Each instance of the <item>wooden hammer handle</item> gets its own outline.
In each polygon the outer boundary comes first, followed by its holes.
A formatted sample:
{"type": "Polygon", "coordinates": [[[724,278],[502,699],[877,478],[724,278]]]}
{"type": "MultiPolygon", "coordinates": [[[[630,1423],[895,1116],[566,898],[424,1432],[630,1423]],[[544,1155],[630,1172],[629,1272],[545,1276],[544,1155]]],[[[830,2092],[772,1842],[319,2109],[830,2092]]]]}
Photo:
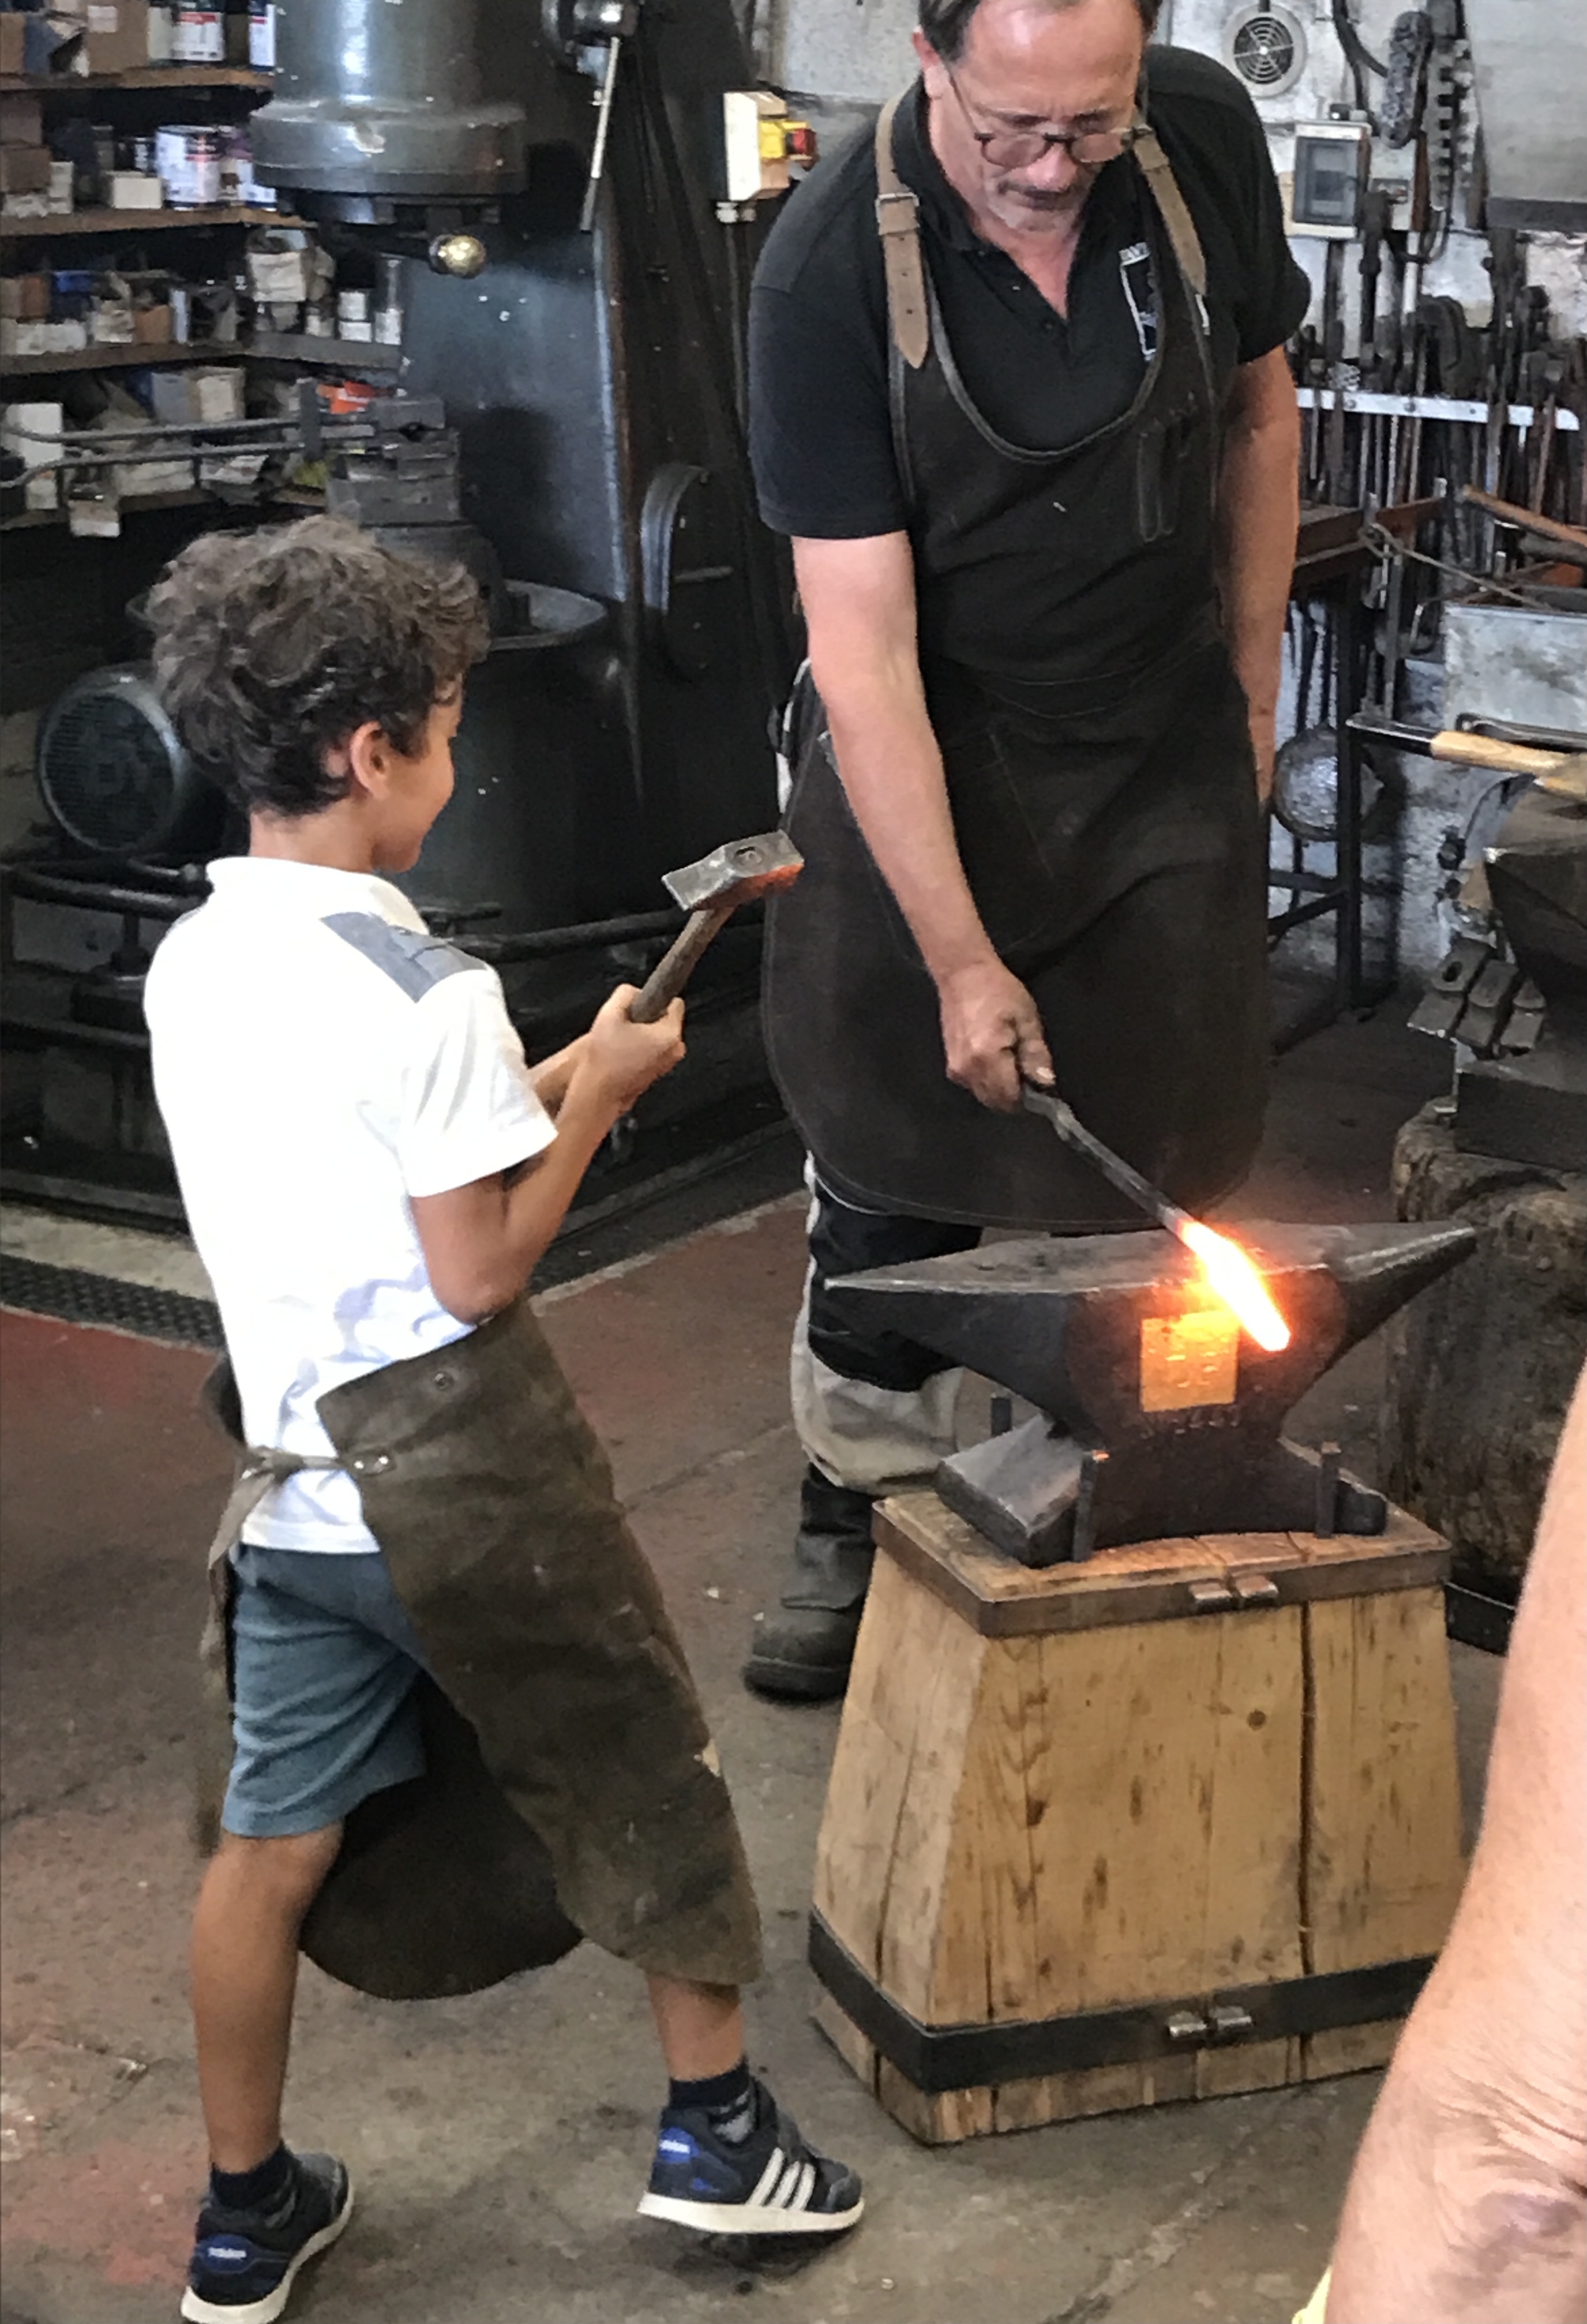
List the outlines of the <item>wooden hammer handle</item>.
{"type": "Polygon", "coordinates": [[[1587,530],[1555,520],[1499,498],[1470,483],[1463,487],[1462,498],[1505,523],[1522,530],[1536,539],[1552,543],[1568,553],[1569,561],[1581,562],[1587,549],[1587,530]]]}
{"type": "Polygon", "coordinates": [[[1534,748],[1479,734],[1456,731],[1445,731],[1434,735],[1428,747],[1433,757],[1450,762],[1535,776],[1556,774],[1572,763],[1572,754],[1534,748]]]}
{"type": "Polygon", "coordinates": [[[631,1006],[629,1013],[632,1021],[649,1024],[659,1020],[685,985],[706,949],[731,916],[735,905],[732,901],[697,908],[631,1006]]]}

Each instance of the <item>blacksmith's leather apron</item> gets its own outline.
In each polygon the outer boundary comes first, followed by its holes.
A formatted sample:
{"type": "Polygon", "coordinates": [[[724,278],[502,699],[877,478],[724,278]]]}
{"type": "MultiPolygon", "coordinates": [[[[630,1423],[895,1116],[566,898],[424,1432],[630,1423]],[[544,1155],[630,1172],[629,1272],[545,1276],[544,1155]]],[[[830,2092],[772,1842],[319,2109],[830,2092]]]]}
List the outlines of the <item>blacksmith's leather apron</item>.
{"type": "MultiPolygon", "coordinates": [[[[330,1973],[374,1995],[403,1998],[470,1991],[563,1954],[584,1935],[644,1969],[706,1984],[743,1985],[761,1973],[759,1920],[733,1809],[698,1698],[656,1582],[615,1501],[608,1460],[584,1417],[526,1299],[457,1341],[335,1388],[318,1402],[337,1460],[248,1448],[210,1552],[212,1609],[203,1644],[213,1708],[226,1712],[231,1549],[248,1514],[278,1480],[306,1467],[347,1470],[432,1674],[418,1681],[428,1762],[423,1776],[373,1795],[348,1817],[341,1853],[304,1926],[303,1950],[330,1973]]],[[[240,1413],[226,1366],[208,1393],[212,1413],[240,1440],[240,1413]]],[[[213,1838],[229,1746],[218,1745],[208,1767],[208,1832],[213,1838]]]]}
{"type": "MultiPolygon", "coordinates": [[[[1062,1092],[1094,1131],[1187,1206],[1201,1207],[1240,1181],[1259,1139],[1268,1056],[1262,843],[1245,702],[1218,628],[1213,583],[1218,400],[1206,337],[1203,253],[1166,159],[1149,129],[1121,166],[1143,170],[1158,313],[1157,344],[1134,404],[1123,417],[1061,453],[1031,452],[1000,438],[972,402],[955,365],[919,240],[917,198],[898,179],[890,145],[894,102],[878,122],[879,218],[887,262],[894,445],[910,506],[923,678],[967,881],[996,951],[1036,998],[1062,1092]],[[1056,609],[1031,623],[1029,603],[1056,609]]],[[[776,1079],[827,1188],[858,1208],[980,1224],[1082,1231],[1121,1222],[1134,1214],[1036,1119],[992,1113],[946,1077],[937,992],[907,926],[847,807],[820,704],[807,683],[789,715],[795,780],[787,823],[807,870],[770,910],[766,986],[766,1037],[776,1079]]]]}

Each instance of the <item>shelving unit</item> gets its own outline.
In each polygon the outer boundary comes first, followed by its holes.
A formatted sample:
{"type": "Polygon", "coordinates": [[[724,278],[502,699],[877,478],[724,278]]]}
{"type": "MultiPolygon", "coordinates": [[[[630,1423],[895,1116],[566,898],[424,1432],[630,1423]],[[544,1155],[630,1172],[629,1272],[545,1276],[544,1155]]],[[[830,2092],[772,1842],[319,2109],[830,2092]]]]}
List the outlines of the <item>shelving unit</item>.
{"type": "Polygon", "coordinates": [[[163,342],[91,346],[84,349],[0,358],[0,380],[208,362],[225,362],[250,352],[245,343],[185,343],[163,342]]]}
{"type": "Polygon", "coordinates": [[[269,224],[280,226],[300,226],[304,220],[250,205],[135,210],[85,208],[42,217],[0,216],[0,242],[26,240],[269,224]]]}
{"type": "Polygon", "coordinates": [[[147,342],[0,358],[0,381],[201,363],[221,364],[244,359],[387,375],[400,368],[401,352],[395,346],[328,339],[300,334],[255,333],[249,339],[232,342],[147,342]]]}
{"type": "Polygon", "coordinates": [[[256,331],[237,351],[262,359],[332,367],[342,371],[392,373],[400,368],[401,348],[392,344],[331,339],[303,334],[280,334],[256,331]]]}
{"type": "Polygon", "coordinates": [[[223,88],[265,91],[271,87],[272,76],[245,66],[184,65],[152,65],[112,75],[25,75],[0,74],[0,94],[31,94],[51,97],[128,89],[140,91],[223,88]]]}
{"type": "MultiPolygon", "coordinates": [[[[119,505],[122,519],[139,513],[213,505],[217,496],[207,489],[191,489],[135,496],[122,501],[119,505]]],[[[0,521],[0,533],[67,525],[69,513],[63,506],[52,509],[23,511],[0,521]]]]}

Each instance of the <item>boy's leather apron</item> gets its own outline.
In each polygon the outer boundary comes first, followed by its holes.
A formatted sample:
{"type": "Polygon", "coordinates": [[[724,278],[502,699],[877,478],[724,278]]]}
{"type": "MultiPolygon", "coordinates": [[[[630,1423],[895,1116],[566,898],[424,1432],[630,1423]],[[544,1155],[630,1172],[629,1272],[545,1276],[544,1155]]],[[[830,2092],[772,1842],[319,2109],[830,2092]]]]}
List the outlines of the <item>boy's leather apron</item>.
{"type": "MultiPolygon", "coordinates": [[[[419,1681],[429,1766],[422,1778],[374,1795],[348,1817],[343,1850],[304,1927],[303,1950],[331,1974],[384,1998],[464,1992],[559,1957],[584,1935],[644,1969],[705,1983],[744,1984],[761,1973],[759,1922],[734,1815],[692,1680],[655,1582],[614,1496],[610,1468],[525,1300],[439,1351],[395,1363],[326,1394],[318,1406],[339,1462],[249,1451],[210,1555],[216,1601],[204,1647],[217,1696],[224,1689],[230,1549],[248,1512],[280,1477],[306,1465],[341,1465],[356,1478],[364,1511],[434,1677],[419,1681]]],[[[234,1392],[209,1401],[239,1436],[234,1392]]]]}
{"type": "MultiPolygon", "coordinates": [[[[1259,1140],[1266,1087],[1265,899],[1260,830],[1245,702],[1220,633],[1213,588],[1218,401],[1204,319],[1204,266],[1193,224],[1158,142],[1149,133],[1124,163],[1142,171],[1158,313],[1157,344],[1130,410],[1063,452],[1029,452],[998,437],[971,400],[955,363],[919,237],[916,198],[897,176],[889,106],[877,125],[878,214],[887,265],[894,448],[910,504],[921,669],[964,870],[993,947],[1038,1002],[1060,1089],[1090,1128],[1183,1203],[1202,1207],[1243,1176],[1259,1140]]],[[[993,1113],[946,1078],[936,986],[848,806],[814,689],[793,705],[789,829],[807,868],[770,908],[764,1016],[771,1068],[825,1185],[857,1208],[989,1225],[1082,1231],[1127,1222],[1132,1211],[1032,1117],[993,1113]]]]}

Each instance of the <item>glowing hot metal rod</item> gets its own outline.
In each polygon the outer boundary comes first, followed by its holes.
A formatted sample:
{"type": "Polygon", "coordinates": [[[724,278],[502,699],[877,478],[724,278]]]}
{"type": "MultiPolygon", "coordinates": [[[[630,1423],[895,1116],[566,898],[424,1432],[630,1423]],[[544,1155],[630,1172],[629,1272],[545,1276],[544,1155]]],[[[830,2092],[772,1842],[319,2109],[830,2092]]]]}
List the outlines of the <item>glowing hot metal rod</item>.
{"type": "Polygon", "coordinates": [[[1090,1159],[1106,1179],[1181,1240],[1199,1259],[1211,1285],[1257,1344],[1271,1353],[1289,1344],[1290,1329],[1270,1297],[1255,1266],[1240,1246],[1171,1202],[1082,1124],[1071,1108],[1051,1090],[1025,1081],[1021,1091],[1025,1109],[1047,1120],[1060,1139],[1090,1159]]]}

